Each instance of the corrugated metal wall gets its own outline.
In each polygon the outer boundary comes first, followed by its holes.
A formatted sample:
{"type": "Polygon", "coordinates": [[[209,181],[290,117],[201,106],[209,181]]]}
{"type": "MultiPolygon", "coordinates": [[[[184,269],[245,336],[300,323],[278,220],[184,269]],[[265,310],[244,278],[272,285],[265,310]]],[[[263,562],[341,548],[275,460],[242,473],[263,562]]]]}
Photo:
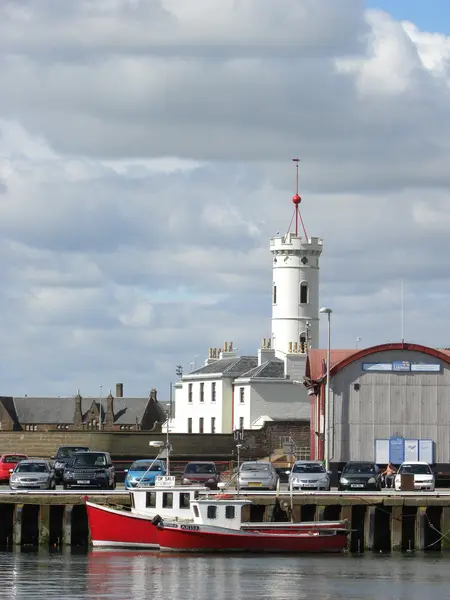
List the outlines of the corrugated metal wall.
{"type": "Polygon", "coordinates": [[[419,352],[394,350],[394,351],[376,353],[349,365],[337,373],[331,382],[332,397],[330,409],[333,415],[334,427],[331,437],[331,462],[344,462],[348,460],[374,460],[374,440],[378,438],[387,438],[397,435],[408,438],[432,439],[435,443],[435,457],[437,463],[450,463],[450,371],[447,364],[431,356],[419,352]],[[362,362],[392,363],[401,360],[420,363],[441,364],[441,373],[401,372],[368,372],[362,370],[362,362]],[[355,384],[359,384],[359,390],[355,388],[355,384]]]}

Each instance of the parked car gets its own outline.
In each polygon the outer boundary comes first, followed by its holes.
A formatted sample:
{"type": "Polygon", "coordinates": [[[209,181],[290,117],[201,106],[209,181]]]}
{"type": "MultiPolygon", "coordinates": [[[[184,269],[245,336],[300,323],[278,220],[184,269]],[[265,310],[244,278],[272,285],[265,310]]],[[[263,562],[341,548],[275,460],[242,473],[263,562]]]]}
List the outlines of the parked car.
{"type": "Polygon", "coordinates": [[[289,489],[296,490],[300,490],[304,489],[311,490],[330,490],[330,475],[326,470],[322,462],[313,460],[300,460],[295,462],[289,476],[289,489]]]}
{"type": "Polygon", "coordinates": [[[181,477],[181,484],[184,485],[200,484],[212,489],[216,490],[220,481],[220,475],[214,462],[204,461],[195,461],[187,464],[181,477]]]}
{"type": "Polygon", "coordinates": [[[277,488],[279,477],[272,463],[267,461],[249,461],[241,464],[238,479],[239,488],[242,490],[251,489],[263,489],[274,490],[277,488]]]}
{"type": "Polygon", "coordinates": [[[396,491],[401,489],[401,475],[406,474],[413,474],[414,478],[414,489],[419,490],[426,490],[435,491],[435,476],[430,465],[423,461],[409,461],[401,464],[395,476],[394,482],[396,491]]]}
{"type": "Polygon", "coordinates": [[[63,487],[66,489],[75,487],[82,488],[94,487],[102,489],[115,489],[116,485],[115,474],[115,469],[108,452],[94,451],[75,452],[70,461],[66,466],[63,472],[63,487]]]}
{"type": "Polygon", "coordinates": [[[27,489],[49,489],[54,490],[56,487],[55,475],[54,470],[51,464],[48,460],[40,459],[26,459],[19,462],[12,471],[10,476],[9,485],[12,490],[27,489]]]}
{"type": "Polygon", "coordinates": [[[126,475],[124,485],[125,489],[130,489],[135,487],[139,484],[141,486],[154,486],[156,477],[166,475],[166,467],[164,461],[160,460],[144,459],[134,461],[129,469],[125,469],[126,475]]]}
{"type": "Polygon", "coordinates": [[[9,453],[5,453],[0,456],[0,483],[8,483],[10,478],[11,472],[16,466],[19,462],[28,458],[28,456],[24,454],[9,453]]]}
{"type": "Polygon", "coordinates": [[[54,467],[56,478],[57,483],[61,483],[64,469],[72,457],[75,452],[89,451],[89,448],[85,446],[77,446],[65,445],[58,448],[56,455],[51,457],[52,460],[54,460],[54,467]]]}
{"type": "Polygon", "coordinates": [[[339,491],[349,490],[381,490],[381,476],[378,466],[373,462],[348,461],[341,472],[338,486],[339,491]]]}

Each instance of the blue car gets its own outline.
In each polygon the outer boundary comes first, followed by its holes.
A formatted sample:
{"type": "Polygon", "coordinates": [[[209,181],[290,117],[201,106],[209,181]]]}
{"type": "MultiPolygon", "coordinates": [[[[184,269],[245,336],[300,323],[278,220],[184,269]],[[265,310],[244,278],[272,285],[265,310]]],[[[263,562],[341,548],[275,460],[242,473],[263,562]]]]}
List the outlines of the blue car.
{"type": "Polygon", "coordinates": [[[166,474],[166,469],[164,461],[160,460],[142,459],[134,462],[126,472],[126,476],[124,484],[126,490],[134,488],[138,485],[147,487],[148,486],[155,486],[155,478],[158,476],[162,476],[166,474]]]}

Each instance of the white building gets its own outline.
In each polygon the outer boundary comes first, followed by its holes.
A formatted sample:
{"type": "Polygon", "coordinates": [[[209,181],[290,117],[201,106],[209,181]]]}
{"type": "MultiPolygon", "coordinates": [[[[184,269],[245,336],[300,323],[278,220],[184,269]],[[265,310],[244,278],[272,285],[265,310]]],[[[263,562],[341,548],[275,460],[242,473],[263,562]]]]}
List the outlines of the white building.
{"type": "Polygon", "coordinates": [[[270,250],[273,256],[272,329],[272,339],[264,339],[256,356],[238,356],[231,343],[224,343],[223,350],[211,349],[203,367],[184,375],[175,386],[175,409],[170,429],[178,433],[229,433],[237,429],[260,428],[266,420],[285,419],[310,419],[310,404],[306,389],[301,383],[304,373],[308,348],[318,348],[319,334],[319,264],[323,243],[321,239],[307,236],[302,222],[304,236],[299,236],[298,227],[300,197],[296,194],[293,199],[296,229],[284,235],[270,239],[270,250]]]}

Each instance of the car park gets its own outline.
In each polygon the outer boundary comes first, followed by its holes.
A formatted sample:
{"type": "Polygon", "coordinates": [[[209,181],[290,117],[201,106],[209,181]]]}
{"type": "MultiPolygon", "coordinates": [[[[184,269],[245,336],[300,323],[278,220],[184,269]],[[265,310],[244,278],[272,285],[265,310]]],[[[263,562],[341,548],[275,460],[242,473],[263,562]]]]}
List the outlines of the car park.
{"type": "Polygon", "coordinates": [[[340,474],[338,486],[338,491],[357,491],[368,490],[377,491],[381,489],[381,475],[378,467],[374,462],[360,461],[348,461],[340,474]]]}
{"type": "Polygon", "coordinates": [[[402,475],[413,475],[414,490],[424,490],[435,491],[435,475],[430,465],[423,461],[408,461],[401,464],[395,476],[394,482],[396,490],[401,490],[402,475]]]}
{"type": "Polygon", "coordinates": [[[188,463],[185,467],[181,477],[181,485],[203,485],[211,489],[217,489],[220,478],[220,474],[214,462],[210,461],[194,461],[188,463]]]}
{"type": "Polygon", "coordinates": [[[10,481],[11,470],[13,470],[19,462],[28,458],[28,456],[24,454],[14,453],[5,453],[0,456],[0,483],[4,483],[6,484],[10,481]]]}
{"type": "Polygon", "coordinates": [[[54,490],[56,485],[54,469],[49,461],[44,459],[27,459],[19,462],[11,472],[9,483],[11,490],[30,489],[47,489],[54,490]]]}
{"type": "Polygon", "coordinates": [[[109,453],[98,451],[88,451],[84,452],[75,452],[63,472],[63,485],[64,489],[75,488],[84,488],[115,489],[116,485],[115,472],[109,453]]]}
{"type": "Polygon", "coordinates": [[[65,445],[59,447],[55,456],[50,457],[54,461],[53,465],[55,470],[56,479],[57,483],[61,483],[64,469],[71,459],[75,452],[88,451],[90,449],[86,446],[65,445]]]}
{"type": "Polygon", "coordinates": [[[238,477],[238,481],[239,489],[243,490],[256,489],[276,490],[279,481],[279,477],[272,463],[267,461],[248,461],[241,464],[238,477]]]}
{"type": "Polygon", "coordinates": [[[296,490],[317,490],[330,491],[330,475],[326,470],[322,462],[315,460],[300,460],[295,462],[289,476],[289,489],[296,490]]]}
{"type": "Polygon", "coordinates": [[[154,486],[155,484],[156,477],[166,475],[166,467],[164,461],[160,460],[145,459],[141,459],[133,462],[129,469],[125,469],[126,476],[125,478],[124,485],[125,489],[131,489],[137,486],[154,486]]]}

